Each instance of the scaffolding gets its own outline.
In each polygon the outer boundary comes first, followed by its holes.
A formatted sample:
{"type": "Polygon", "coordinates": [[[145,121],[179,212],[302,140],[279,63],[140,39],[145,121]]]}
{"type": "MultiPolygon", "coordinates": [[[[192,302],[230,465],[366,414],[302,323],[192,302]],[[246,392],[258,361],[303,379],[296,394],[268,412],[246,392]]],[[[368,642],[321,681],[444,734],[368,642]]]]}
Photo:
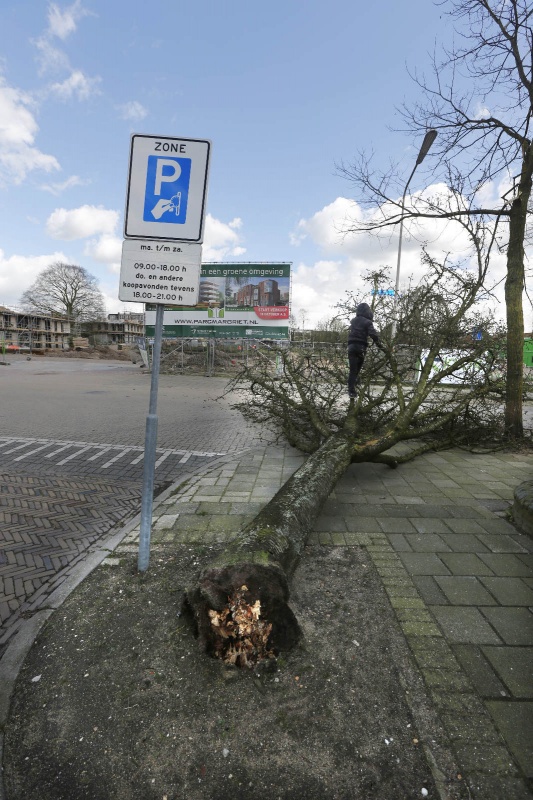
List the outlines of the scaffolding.
{"type": "Polygon", "coordinates": [[[71,324],[69,319],[53,312],[30,311],[16,307],[0,306],[0,342],[4,348],[20,349],[26,351],[50,349],[68,349],[71,332],[71,324]]]}

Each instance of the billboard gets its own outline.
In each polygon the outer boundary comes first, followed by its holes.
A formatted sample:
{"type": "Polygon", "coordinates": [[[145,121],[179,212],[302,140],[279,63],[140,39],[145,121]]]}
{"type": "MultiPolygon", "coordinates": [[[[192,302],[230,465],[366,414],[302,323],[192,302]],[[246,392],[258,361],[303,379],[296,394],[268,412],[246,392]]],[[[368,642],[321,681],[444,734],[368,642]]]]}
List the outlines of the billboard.
{"type": "MultiPolygon", "coordinates": [[[[234,338],[289,339],[290,289],[290,263],[208,263],[202,265],[200,275],[199,299],[196,305],[165,306],[163,338],[201,337],[234,338]]],[[[146,304],[146,336],[152,336],[155,324],[155,306],[146,304]]]]}

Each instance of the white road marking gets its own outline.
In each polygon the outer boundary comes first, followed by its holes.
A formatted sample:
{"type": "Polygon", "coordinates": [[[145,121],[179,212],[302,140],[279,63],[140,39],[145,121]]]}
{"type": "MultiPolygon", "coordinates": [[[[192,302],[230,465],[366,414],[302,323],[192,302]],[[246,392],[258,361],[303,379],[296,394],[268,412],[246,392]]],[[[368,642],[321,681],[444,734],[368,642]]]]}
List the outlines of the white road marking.
{"type": "Polygon", "coordinates": [[[64,464],[80,455],[90,449],[90,446],[86,446],[80,450],[76,451],[70,455],[58,462],[57,463],[58,466],[64,464]]]}
{"type": "Polygon", "coordinates": [[[128,453],[132,448],[128,447],[121,452],[113,458],[111,459],[103,465],[102,464],[102,469],[105,469],[118,460],[128,453]]]}
{"type": "Polygon", "coordinates": [[[45,456],[47,458],[51,458],[72,446],[72,445],[73,444],[69,443],[60,448],[45,456]]]}
{"type": "Polygon", "coordinates": [[[15,447],[10,450],[4,452],[6,453],[3,454],[9,454],[16,451],[28,446],[28,442],[26,442],[22,444],[15,447]]]}
{"type": "Polygon", "coordinates": [[[168,450],[169,451],[164,452],[162,456],[155,462],[154,469],[156,469],[167,457],[171,455],[172,451],[168,450]]]}
{"type": "MultiPolygon", "coordinates": [[[[144,446],[130,446],[91,442],[51,440],[42,438],[10,437],[0,437],[0,449],[16,443],[16,447],[3,451],[2,455],[6,455],[33,445],[40,446],[17,457],[13,461],[19,461],[49,447],[59,446],[43,457],[49,459],[70,448],[77,448],[75,452],[57,462],[58,466],[66,463],[92,448],[96,448],[97,452],[86,459],[87,462],[96,460],[109,451],[119,451],[116,456],[102,465],[101,469],[106,469],[128,453],[139,453],[129,464],[136,465],[144,459],[144,446]]],[[[158,448],[155,455],[159,457],[155,464],[156,468],[171,455],[181,456],[178,464],[184,464],[192,457],[204,457],[209,458],[227,455],[227,452],[216,452],[194,451],[179,449],[158,448]]]]}
{"type": "Polygon", "coordinates": [[[47,443],[18,457],[13,460],[15,461],[19,461],[24,459],[34,454],[39,452],[44,449],[45,449],[51,446],[47,443]]]}
{"type": "Polygon", "coordinates": [[[111,449],[111,446],[106,446],[98,451],[96,454],[87,459],[87,461],[91,461],[95,460],[99,457],[107,452],[111,449]]]}

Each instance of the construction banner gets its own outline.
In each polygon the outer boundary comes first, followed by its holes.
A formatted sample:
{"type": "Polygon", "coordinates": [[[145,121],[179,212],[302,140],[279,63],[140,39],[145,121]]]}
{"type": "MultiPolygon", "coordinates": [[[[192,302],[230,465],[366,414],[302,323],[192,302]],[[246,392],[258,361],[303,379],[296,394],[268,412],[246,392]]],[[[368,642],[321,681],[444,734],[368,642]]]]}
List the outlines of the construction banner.
{"type": "MultiPolygon", "coordinates": [[[[201,265],[199,302],[192,306],[165,306],[163,338],[188,338],[205,337],[230,338],[289,339],[290,289],[290,263],[210,263],[201,265]]],[[[146,336],[153,336],[155,321],[155,305],[146,305],[146,336]]]]}

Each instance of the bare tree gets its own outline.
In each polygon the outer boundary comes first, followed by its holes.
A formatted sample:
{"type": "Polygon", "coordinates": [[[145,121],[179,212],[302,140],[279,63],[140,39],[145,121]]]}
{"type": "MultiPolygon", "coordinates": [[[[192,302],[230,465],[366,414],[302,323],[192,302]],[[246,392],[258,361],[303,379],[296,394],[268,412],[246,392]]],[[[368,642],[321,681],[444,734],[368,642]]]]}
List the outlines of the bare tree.
{"type": "MultiPolygon", "coordinates": [[[[202,646],[210,653],[230,663],[249,666],[293,645],[300,635],[299,625],[288,604],[289,583],[315,517],[349,463],[371,461],[394,467],[427,450],[455,445],[474,446],[502,435],[500,408],[504,392],[502,360],[506,340],[500,327],[476,302],[485,277],[488,261],[478,245],[478,270],[475,274],[459,265],[439,264],[425,252],[426,279],[401,296],[404,344],[392,350],[386,326],[393,297],[376,297],[375,322],[382,330],[385,354],[370,347],[362,373],[358,398],[349,401],[346,393],[347,363],[345,346],[332,344],[316,347],[311,355],[299,349],[259,352],[258,359],[231,382],[230,388],[239,391],[238,407],[247,419],[269,424],[281,436],[310,456],[253,521],[239,532],[217,560],[206,567],[188,593],[188,603],[193,612],[202,646]],[[276,369],[276,357],[282,360],[283,371],[276,369]]],[[[349,295],[342,305],[347,319],[351,316],[358,299],[349,295]]],[[[376,275],[369,275],[369,283],[374,286],[376,275]]]]}
{"type": "Polygon", "coordinates": [[[533,47],[532,8],[529,0],[448,0],[449,14],[458,24],[456,45],[440,57],[433,56],[430,78],[414,73],[413,78],[421,90],[421,100],[401,112],[409,131],[421,134],[431,128],[438,132],[438,138],[428,160],[436,161],[451,192],[428,198],[418,197],[415,203],[404,208],[399,199],[401,183],[395,170],[379,173],[371,168],[369,160],[362,156],[357,163],[339,170],[359,188],[361,202],[380,207],[382,213],[362,223],[357,222],[350,228],[352,232],[375,231],[395,225],[403,219],[440,218],[456,219],[475,218],[490,231],[498,221],[502,248],[506,253],[507,271],[505,285],[507,324],[507,366],[505,424],[508,436],[522,435],[523,351],[524,324],[522,302],[525,279],[524,246],[527,234],[533,171],[533,147],[531,127],[533,107],[532,51],[533,47]],[[482,189],[505,179],[511,186],[497,204],[484,204],[482,189]]]}
{"type": "Polygon", "coordinates": [[[347,334],[345,321],[338,316],[330,318],[325,318],[321,320],[315,325],[314,330],[317,336],[317,340],[323,342],[339,342],[347,340],[347,334]]]}
{"type": "Polygon", "coordinates": [[[56,262],[43,270],[30,288],[25,291],[21,298],[21,304],[28,309],[64,315],[71,319],[77,328],[81,322],[100,317],[105,314],[105,305],[102,293],[98,286],[97,279],[84,268],[75,265],[56,262]]]}

